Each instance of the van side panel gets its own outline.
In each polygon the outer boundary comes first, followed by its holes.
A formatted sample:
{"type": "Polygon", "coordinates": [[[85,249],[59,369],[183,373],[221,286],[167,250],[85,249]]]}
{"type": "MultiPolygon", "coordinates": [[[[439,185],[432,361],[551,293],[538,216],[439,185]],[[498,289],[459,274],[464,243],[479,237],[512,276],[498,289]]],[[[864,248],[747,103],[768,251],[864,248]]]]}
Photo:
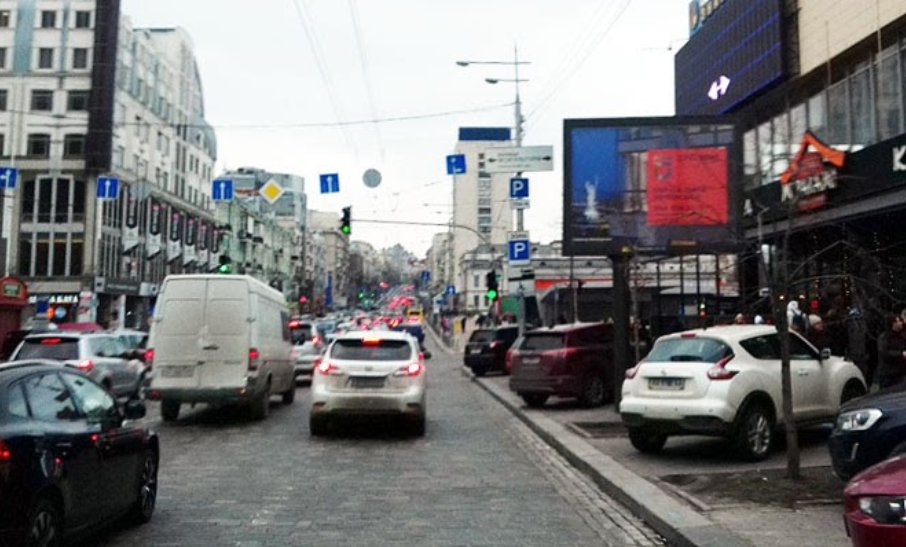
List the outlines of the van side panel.
{"type": "Polygon", "coordinates": [[[201,351],[198,343],[204,326],[205,295],[207,282],[203,279],[174,279],[165,281],[154,316],[149,342],[149,347],[155,348],[155,373],[152,383],[153,388],[192,388],[198,386],[199,378],[196,368],[201,356],[201,351]]]}
{"type": "Polygon", "coordinates": [[[244,278],[225,278],[208,280],[205,319],[205,327],[202,331],[202,346],[203,360],[200,382],[202,387],[215,389],[233,387],[240,388],[245,386],[248,372],[248,356],[251,345],[252,318],[249,285],[244,278]]]}

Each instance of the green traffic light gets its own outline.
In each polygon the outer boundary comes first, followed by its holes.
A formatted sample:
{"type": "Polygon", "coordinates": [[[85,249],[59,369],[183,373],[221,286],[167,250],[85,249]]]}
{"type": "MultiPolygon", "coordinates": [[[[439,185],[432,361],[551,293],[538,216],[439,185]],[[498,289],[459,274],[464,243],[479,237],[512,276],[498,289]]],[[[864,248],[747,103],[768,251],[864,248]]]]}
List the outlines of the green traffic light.
{"type": "Polygon", "coordinates": [[[232,271],[232,266],[229,264],[223,264],[218,268],[218,272],[221,274],[230,274],[232,271]]]}
{"type": "Polygon", "coordinates": [[[341,227],[341,232],[347,235],[351,234],[351,230],[350,226],[346,225],[345,225],[341,227]]]}
{"type": "Polygon", "coordinates": [[[487,298],[491,301],[495,301],[498,296],[498,291],[493,289],[489,289],[486,293],[487,298]]]}

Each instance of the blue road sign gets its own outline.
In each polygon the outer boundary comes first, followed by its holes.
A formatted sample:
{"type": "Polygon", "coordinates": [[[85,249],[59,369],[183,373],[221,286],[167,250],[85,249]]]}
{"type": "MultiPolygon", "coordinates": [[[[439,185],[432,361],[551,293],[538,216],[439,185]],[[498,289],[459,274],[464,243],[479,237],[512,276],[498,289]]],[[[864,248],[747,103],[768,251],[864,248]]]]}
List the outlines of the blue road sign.
{"type": "Polygon", "coordinates": [[[529,198],[529,178],[510,178],[509,195],[510,198],[529,198]]]}
{"type": "Polygon", "coordinates": [[[431,279],[431,272],[428,270],[422,270],[420,278],[422,282],[429,282],[431,279]]]}
{"type": "Polygon", "coordinates": [[[13,189],[15,188],[18,174],[18,169],[11,167],[0,167],[0,188],[13,189]]]}
{"type": "Polygon", "coordinates": [[[508,241],[508,261],[512,264],[516,264],[521,263],[525,264],[530,263],[531,257],[531,246],[528,239],[512,239],[508,241]]]}
{"type": "Polygon", "coordinates": [[[117,199],[118,196],[119,180],[113,177],[98,177],[97,184],[97,198],[102,199],[117,199]]]}
{"type": "Polygon", "coordinates": [[[212,197],[213,201],[231,201],[233,198],[233,180],[229,179],[215,179],[212,184],[212,197]]]}
{"type": "Polygon", "coordinates": [[[319,178],[320,182],[320,191],[322,194],[331,193],[339,193],[339,176],[335,173],[331,174],[321,174],[319,178]]]}
{"type": "Polygon", "coordinates": [[[455,285],[450,284],[452,285],[447,285],[446,289],[445,294],[449,296],[455,296],[456,292],[456,288],[455,285]]]}
{"type": "Polygon", "coordinates": [[[461,154],[454,155],[449,155],[446,157],[447,173],[449,175],[462,174],[466,172],[466,166],[465,155],[461,154]]]}

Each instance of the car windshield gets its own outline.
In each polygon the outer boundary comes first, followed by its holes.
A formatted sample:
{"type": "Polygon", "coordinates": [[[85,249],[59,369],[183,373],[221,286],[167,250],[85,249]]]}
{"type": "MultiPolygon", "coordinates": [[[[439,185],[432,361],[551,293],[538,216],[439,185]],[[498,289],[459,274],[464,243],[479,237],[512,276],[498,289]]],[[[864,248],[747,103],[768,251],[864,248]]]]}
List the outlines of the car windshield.
{"type": "Polygon", "coordinates": [[[335,342],[331,350],[331,357],[340,360],[385,361],[401,361],[410,359],[412,355],[412,350],[408,342],[403,340],[396,340],[342,339],[335,342]]]}
{"type": "Polygon", "coordinates": [[[79,359],[78,343],[78,339],[74,338],[52,337],[43,337],[39,338],[25,339],[15,357],[16,360],[29,359],[75,360],[79,359]]]}
{"type": "Polygon", "coordinates": [[[558,333],[528,333],[525,337],[519,349],[521,350],[540,351],[562,349],[565,344],[565,335],[558,333]]]}
{"type": "Polygon", "coordinates": [[[699,362],[714,363],[731,354],[732,350],[723,342],[709,338],[693,337],[695,338],[669,338],[657,342],[645,360],[655,362],[699,362]]]}

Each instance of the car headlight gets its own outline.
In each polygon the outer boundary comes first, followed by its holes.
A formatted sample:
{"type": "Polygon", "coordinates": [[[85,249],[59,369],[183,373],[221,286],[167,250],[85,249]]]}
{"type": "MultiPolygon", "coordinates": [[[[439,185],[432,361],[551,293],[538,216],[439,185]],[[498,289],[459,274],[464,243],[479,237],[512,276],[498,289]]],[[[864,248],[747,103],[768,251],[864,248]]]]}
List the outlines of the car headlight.
{"type": "Polygon", "coordinates": [[[862,409],[843,413],[838,417],[835,428],[839,431],[863,431],[870,428],[882,417],[883,413],[877,409],[862,409]]]}
{"type": "Polygon", "coordinates": [[[865,497],[859,498],[859,509],[865,514],[871,517],[879,523],[884,524],[906,524],[906,498],[902,497],[878,496],[876,497],[865,497]]]}

